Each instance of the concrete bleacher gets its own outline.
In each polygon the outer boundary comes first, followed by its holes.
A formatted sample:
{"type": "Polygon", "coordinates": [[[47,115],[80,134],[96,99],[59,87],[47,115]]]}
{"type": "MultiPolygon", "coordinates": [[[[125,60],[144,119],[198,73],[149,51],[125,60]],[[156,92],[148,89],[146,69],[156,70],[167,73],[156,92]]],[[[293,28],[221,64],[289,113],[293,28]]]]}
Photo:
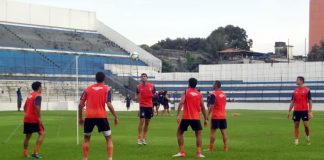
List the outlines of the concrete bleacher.
{"type": "MultiPolygon", "coordinates": [[[[42,95],[43,93],[43,100],[46,102],[50,102],[73,101],[77,101],[81,95],[84,89],[89,85],[94,83],[90,81],[86,82],[79,82],[78,92],[79,94],[80,95],[76,96],[77,87],[76,86],[76,82],[74,81],[40,81],[44,84],[42,84],[43,88],[42,95]]],[[[16,92],[18,88],[21,88],[21,91],[24,98],[32,91],[31,87],[31,83],[35,81],[27,80],[22,81],[16,80],[0,80],[0,102],[16,102],[17,99],[16,92]]],[[[123,100],[124,98],[120,93],[112,88],[113,94],[113,100],[123,100]]]]}
{"type": "Polygon", "coordinates": [[[0,42],[1,46],[10,47],[25,48],[48,49],[54,50],[77,51],[88,51],[104,53],[117,54],[122,54],[129,55],[129,53],[119,46],[102,35],[96,32],[86,32],[74,30],[44,28],[31,26],[21,25],[4,24],[0,24],[0,42]],[[26,45],[24,42],[20,42],[20,40],[24,41],[30,45],[26,45]]]}

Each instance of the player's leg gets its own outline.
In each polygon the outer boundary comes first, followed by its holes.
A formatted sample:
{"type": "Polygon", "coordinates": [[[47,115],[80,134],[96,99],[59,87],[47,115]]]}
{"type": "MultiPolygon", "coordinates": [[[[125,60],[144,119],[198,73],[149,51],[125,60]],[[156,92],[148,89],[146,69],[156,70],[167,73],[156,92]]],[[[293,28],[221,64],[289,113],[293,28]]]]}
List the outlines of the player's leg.
{"type": "Polygon", "coordinates": [[[106,142],[106,149],[108,160],[112,160],[113,156],[113,143],[112,139],[110,126],[108,120],[105,118],[101,118],[100,120],[99,118],[96,124],[98,128],[98,131],[103,133],[102,134],[104,135],[106,142]]]}
{"type": "Polygon", "coordinates": [[[177,132],[177,139],[179,150],[180,151],[176,154],[172,156],[174,157],[185,157],[184,144],[184,140],[183,136],[185,131],[180,128],[184,128],[184,126],[180,127],[178,127],[177,132]]]}
{"type": "Polygon", "coordinates": [[[177,132],[177,139],[179,150],[180,151],[176,154],[172,156],[175,157],[185,157],[184,144],[184,140],[183,136],[185,131],[187,131],[187,129],[189,125],[189,124],[188,120],[181,120],[181,121],[178,127],[177,132]]]}
{"type": "Polygon", "coordinates": [[[301,112],[294,111],[293,114],[292,120],[294,121],[294,133],[295,141],[295,145],[298,145],[299,143],[299,126],[301,118],[302,117],[301,112]]]}
{"type": "Polygon", "coordinates": [[[223,137],[224,151],[227,152],[228,150],[228,137],[226,129],[221,129],[222,137],[223,137]]]}
{"type": "Polygon", "coordinates": [[[38,135],[35,147],[34,148],[34,152],[32,153],[37,154],[38,154],[41,146],[45,137],[45,133],[43,132],[39,132],[38,135]]]}
{"type": "Polygon", "coordinates": [[[205,156],[201,154],[202,140],[202,132],[200,129],[199,131],[195,131],[196,141],[196,153],[197,157],[202,158],[206,157],[205,156]]]}
{"type": "Polygon", "coordinates": [[[149,108],[148,107],[145,111],[145,119],[144,126],[144,130],[142,142],[145,146],[147,144],[146,141],[149,127],[150,121],[153,116],[153,109],[149,108]]]}
{"type": "Polygon", "coordinates": [[[209,151],[212,152],[214,151],[214,145],[216,138],[216,129],[211,128],[210,136],[210,140],[209,151]]]}
{"type": "Polygon", "coordinates": [[[302,118],[304,126],[306,136],[307,144],[310,145],[311,144],[310,141],[310,132],[309,121],[308,112],[304,112],[302,118]]]}
{"type": "Polygon", "coordinates": [[[32,133],[29,133],[25,134],[25,136],[23,146],[24,147],[23,154],[24,157],[28,157],[28,148],[29,140],[31,139],[32,135],[32,133]]]}
{"type": "Polygon", "coordinates": [[[202,155],[201,151],[202,143],[202,127],[200,121],[201,120],[192,120],[190,123],[190,125],[192,129],[193,130],[195,131],[196,141],[196,154],[198,158],[203,158],[206,156],[202,155]]]}
{"type": "Polygon", "coordinates": [[[146,144],[146,142],[148,131],[149,126],[150,122],[150,119],[145,119],[144,126],[143,140],[143,144],[146,144]]]}
{"type": "Polygon", "coordinates": [[[138,130],[138,144],[142,144],[143,135],[143,131],[145,120],[144,116],[143,118],[141,118],[139,119],[138,130]]]}
{"type": "Polygon", "coordinates": [[[138,131],[138,136],[137,143],[140,145],[142,145],[143,133],[144,126],[145,120],[145,112],[144,108],[140,108],[139,113],[138,117],[139,116],[138,131]]]}
{"type": "Polygon", "coordinates": [[[160,104],[157,104],[156,109],[157,117],[159,114],[159,110],[160,104]]]}
{"type": "Polygon", "coordinates": [[[299,127],[300,121],[294,121],[294,130],[295,144],[298,145],[299,143],[299,127]]]}
{"type": "Polygon", "coordinates": [[[90,134],[84,134],[84,139],[82,147],[83,159],[84,160],[88,160],[89,148],[91,136],[91,132],[90,134]]]}
{"type": "Polygon", "coordinates": [[[107,148],[107,152],[108,160],[112,160],[113,154],[113,144],[112,137],[110,136],[105,136],[107,148]]]}
{"type": "Polygon", "coordinates": [[[86,118],[84,122],[84,140],[82,146],[82,148],[83,160],[87,160],[88,159],[89,147],[90,144],[91,134],[95,125],[95,119],[87,118],[86,118]]]}

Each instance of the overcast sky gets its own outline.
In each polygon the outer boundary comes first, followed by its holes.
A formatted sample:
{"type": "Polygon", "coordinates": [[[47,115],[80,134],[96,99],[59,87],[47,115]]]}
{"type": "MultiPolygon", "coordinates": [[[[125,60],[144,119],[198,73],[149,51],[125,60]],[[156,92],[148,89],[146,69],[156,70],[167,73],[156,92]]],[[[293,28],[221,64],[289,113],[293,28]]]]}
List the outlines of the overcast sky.
{"type": "Polygon", "coordinates": [[[305,54],[305,38],[308,39],[309,27],[309,0],[17,0],[24,2],[76,9],[95,11],[97,14],[97,18],[131,40],[138,44],[147,44],[151,45],[162,39],[182,37],[186,38],[191,37],[206,37],[216,28],[230,24],[244,28],[249,36],[254,42],[252,50],[262,52],[274,52],[274,41],[290,41],[290,44],[294,46],[294,54],[305,54]]]}

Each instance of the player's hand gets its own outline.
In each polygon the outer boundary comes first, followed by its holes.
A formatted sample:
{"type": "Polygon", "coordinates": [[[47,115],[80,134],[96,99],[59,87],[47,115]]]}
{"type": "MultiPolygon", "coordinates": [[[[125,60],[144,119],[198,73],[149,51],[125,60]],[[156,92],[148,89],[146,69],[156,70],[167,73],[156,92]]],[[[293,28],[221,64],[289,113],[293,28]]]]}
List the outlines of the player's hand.
{"type": "Polygon", "coordinates": [[[289,120],[290,118],[290,112],[288,112],[287,117],[289,120]]]}
{"type": "Polygon", "coordinates": [[[208,125],[208,120],[206,118],[204,121],[204,126],[207,127],[208,125]]]}
{"type": "Polygon", "coordinates": [[[81,117],[81,119],[79,119],[79,125],[82,126],[84,125],[84,121],[81,117]]]}
{"type": "Polygon", "coordinates": [[[177,123],[179,124],[181,120],[181,118],[179,114],[177,117],[177,123]]]}
{"type": "Polygon", "coordinates": [[[313,117],[313,113],[312,112],[308,112],[309,119],[312,119],[313,117]]]}
{"type": "Polygon", "coordinates": [[[120,122],[119,121],[118,117],[115,117],[114,122],[115,126],[116,125],[120,122]]]}

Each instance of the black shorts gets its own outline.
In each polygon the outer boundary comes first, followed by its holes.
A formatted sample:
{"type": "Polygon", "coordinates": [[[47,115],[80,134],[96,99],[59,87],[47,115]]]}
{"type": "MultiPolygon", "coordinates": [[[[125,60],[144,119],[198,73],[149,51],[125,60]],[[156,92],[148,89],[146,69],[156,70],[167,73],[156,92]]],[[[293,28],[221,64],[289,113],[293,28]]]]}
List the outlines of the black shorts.
{"type": "Polygon", "coordinates": [[[211,122],[211,129],[227,129],[227,123],[226,119],[212,119],[211,122]]]}
{"type": "Polygon", "coordinates": [[[23,133],[26,134],[30,134],[35,132],[40,133],[44,133],[44,126],[40,123],[24,123],[24,129],[23,133]]]}
{"type": "Polygon", "coordinates": [[[139,117],[141,118],[150,119],[153,117],[153,108],[149,107],[140,107],[139,113],[139,117]]]}
{"type": "Polygon", "coordinates": [[[164,109],[169,109],[169,104],[167,103],[163,105],[164,109]]]}
{"type": "Polygon", "coordinates": [[[294,111],[293,114],[292,120],[295,121],[300,121],[302,119],[304,121],[308,121],[309,119],[308,111],[294,111]]]}
{"type": "Polygon", "coordinates": [[[186,131],[188,130],[188,126],[192,126],[191,127],[193,131],[198,131],[202,130],[202,126],[200,120],[188,120],[182,119],[180,123],[179,128],[182,131],[186,131]]]}
{"type": "Polygon", "coordinates": [[[153,107],[159,107],[159,103],[153,103],[153,107]]]}
{"type": "Polygon", "coordinates": [[[84,124],[84,133],[92,133],[94,126],[97,126],[98,130],[98,132],[102,132],[111,130],[110,129],[110,126],[108,121],[107,118],[86,118],[84,124]]]}

